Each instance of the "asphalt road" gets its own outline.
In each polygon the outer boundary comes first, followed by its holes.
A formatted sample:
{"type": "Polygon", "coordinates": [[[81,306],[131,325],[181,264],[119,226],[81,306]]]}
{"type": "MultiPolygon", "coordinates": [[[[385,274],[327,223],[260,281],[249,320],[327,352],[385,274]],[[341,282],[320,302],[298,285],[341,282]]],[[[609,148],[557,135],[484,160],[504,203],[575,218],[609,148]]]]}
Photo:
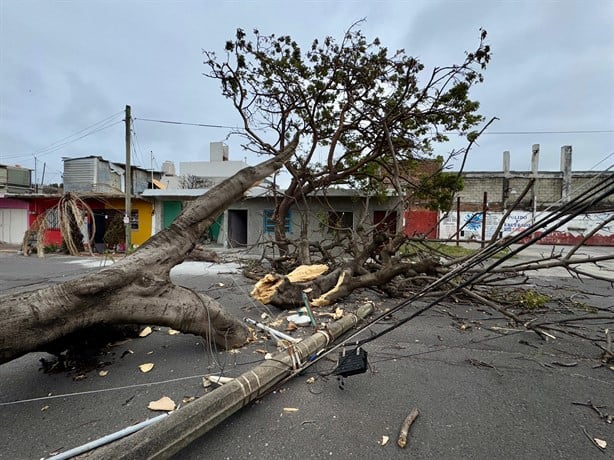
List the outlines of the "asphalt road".
{"type": "MultiPolygon", "coordinates": [[[[335,366],[335,357],[325,359],[259,401],[244,408],[177,455],[178,459],[404,458],[445,459],[505,458],[530,459],[556,458],[575,459],[614,458],[614,424],[607,424],[592,408],[572,403],[592,401],[604,413],[614,414],[614,371],[599,365],[600,349],[577,337],[556,333],[556,340],[543,341],[534,334],[512,326],[501,315],[485,307],[452,303],[434,308],[391,333],[367,344],[370,368],[367,373],[346,378],[343,390],[330,372],[335,366]],[[395,445],[401,423],[414,406],[421,412],[411,431],[408,447],[401,449],[395,445]],[[588,438],[599,438],[609,444],[602,453],[588,438]]],[[[234,353],[212,350],[201,338],[189,335],[169,335],[167,328],[154,328],[152,335],[118,344],[99,357],[100,367],[83,375],[76,371],[46,374],[40,370],[39,358],[50,357],[42,353],[32,353],[0,366],[0,459],[37,459],[72,448],[158,414],[147,409],[148,403],[166,395],[182,405],[205,393],[201,376],[214,372],[234,377],[263,361],[261,350],[275,351],[273,341],[260,341],[234,353]],[[137,366],[150,361],[154,370],[143,374],[137,366]]],[[[234,267],[191,262],[173,271],[174,281],[212,295],[237,315],[258,318],[264,313],[282,317],[286,315],[251,301],[247,294],[252,284],[234,272],[234,267]]],[[[0,291],[8,293],[58,282],[99,268],[100,259],[53,256],[42,260],[0,252],[0,291]]],[[[609,284],[591,281],[581,282],[550,275],[530,280],[550,291],[558,315],[590,314],[591,306],[614,312],[609,284]],[[569,299],[575,300],[578,310],[569,308],[569,299]]],[[[366,292],[349,299],[358,302],[370,295],[380,309],[390,304],[366,292]]],[[[593,320],[590,332],[597,333],[607,325],[593,320]]]]}

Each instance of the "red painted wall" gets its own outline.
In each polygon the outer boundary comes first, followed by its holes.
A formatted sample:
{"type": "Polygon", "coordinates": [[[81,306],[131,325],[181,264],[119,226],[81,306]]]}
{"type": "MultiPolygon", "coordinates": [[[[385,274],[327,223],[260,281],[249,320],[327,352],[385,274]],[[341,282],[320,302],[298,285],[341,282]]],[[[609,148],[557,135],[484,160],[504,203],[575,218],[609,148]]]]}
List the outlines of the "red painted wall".
{"type": "Polygon", "coordinates": [[[409,237],[416,237],[425,236],[429,239],[434,239],[438,237],[438,212],[429,210],[410,210],[405,212],[405,234],[409,237]]]}
{"type": "MultiPolygon", "coordinates": [[[[28,226],[30,227],[37,220],[38,216],[44,214],[49,209],[55,206],[58,202],[60,198],[34,198],[29,203],[29,207],[28,226]]],[[[43,239],[43,245],[54,245],[61,246],[62,242],[62,237],[59,229],[47,229],[43,239]]]]}

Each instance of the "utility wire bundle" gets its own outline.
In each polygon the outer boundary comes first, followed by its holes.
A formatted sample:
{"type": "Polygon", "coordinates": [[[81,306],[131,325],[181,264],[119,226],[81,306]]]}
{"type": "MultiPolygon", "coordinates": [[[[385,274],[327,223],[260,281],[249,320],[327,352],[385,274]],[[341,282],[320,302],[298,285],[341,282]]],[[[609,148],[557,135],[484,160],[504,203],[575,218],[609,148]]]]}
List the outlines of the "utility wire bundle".
{"type": "Polygon", "coordinates": [[[320,354],[317,359],[306,364],[303,369],[310,366],[338,348],[347,346],[352,340],[384,319],[410,305],[423,297],[430,291],[453,280],[454,278],[483,263],[495,255],[515,244],[521,244],[501,257],[493,261],[481,271],[477,271],[462,282],[450,288],[426,305],[387,328],[367,338],[351,343],[357,348],[388,333],[418,316],[435,306],[450,296],[464,289],[474,283],[486,277],[490,271],[550,234],[574,218],[589,211],[593,206],[614,193],[614,174],[608,174],[602,173],[589,183],[572,199],[559,206],[553,213],[544,213],[527,228],[502,240],[489,245],[476,253],[441,277],[419,291],[393,308],[381,314],[365,325],[361,327],[341,343],[320,354]]]}

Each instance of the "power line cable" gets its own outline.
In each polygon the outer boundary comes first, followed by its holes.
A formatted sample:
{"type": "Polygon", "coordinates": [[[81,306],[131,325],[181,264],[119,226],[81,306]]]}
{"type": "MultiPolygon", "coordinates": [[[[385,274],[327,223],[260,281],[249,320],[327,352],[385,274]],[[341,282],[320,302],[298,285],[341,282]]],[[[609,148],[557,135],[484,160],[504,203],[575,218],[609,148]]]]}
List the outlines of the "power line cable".
{"type": "MultiPolygon", "coordinates": [[[[424,293],[432,288],[434,284],[438,285],[448,281],[459,272],[472,268],[484,262],[489,258],[503,249],[528,237],[541,228],[546,228],[539,236],[535,237],[494,262],[481,272],[475,274],[417,312],[402,320],[398,324],[360,342],[367,342],[384,334],[413,318],[437,304],[447,297],[483,278],[488,271],[495,268],[527,247],[546,236],[558,228],[561,223],[565,223],[580,214],[595,203],[595,192],[603,192],[597,196],[597,202],[613,193],[614,178],[607,178],[600,185],[599,190],[587,190],[586,195],[587,199],[580,205],[575,204],[571,207],[552,214],[512,237],[502,245],[494,245],[489,249],[477,253],[478,257],[458,270],[453,270],[453,275],[442,277],[439,283],[433,283],[419,293],[424,293]],[[555,223],[550,227],[545,226],[555,223]]],[[[384,317],[401,309],[417,299],[409,299],[385,313],[384,317]]]]}
{"type": "Polygon", "coordinates": [[[92,134],[103,130],[122,121],[113,122],[112,119],[123,113],[120,111],[101,120],[57,141],[54,142],[47,146],[30,153],[22,154],[3,155],[3,158],[13,159],[18,158],[34,156],[43,156],[58,150],[58,149],[92,134]]]}
{"type": "Polygon", "coordinates": [[[163,120],[143,118],[135,118],[135,120],[150,122],[163,123],[161,124],[183,125],[201,127],[213,128],[234,129],[244,129],[235,126],[217,125],[213,124],[184,122],[167,120],[163,120]]]}
{"type": "MultiPolygon", "coordinates": [[[[593,134],[614,133],[614,130],[561,130],[557,131],[555,130],[551,131],[545,130],[542,131],[538,130],[533,131],[485,131],[480,135],[522,135],[545,134],[593,134]]],[[[467,133],[455,131],[444,131],[443,134],[457,134],[462,135],[467,133]]]]}
{"type": "Polygon", "coordinates": [[[430,309],[453,294],[485,277],[489,270],[497,267],[507,260],[554,231],[562,224],[566,223],[578,215],[587,211],[590,207],[614,193],[614,175],[610,174],[599,182],[595,188],[588,189],[561,207],[558,212],[551,213],[524,230],[502,242],[491,245],[478,252],[442,277],[425,287],[412,296],[395,307],[381,314],[368,323],[360,328],[339,344],[327,350],[316,358],[304,365],[301,371],[315,363],[337,349],[344,346],[351,340],[392,314],[410,305],[417,300],[423,297],[432,289],[442,284],[447,283],[455,277],[485,262],[494,255],[516,243],[520,243],[525,237],[530,239],[499,259],[493,262],[483,270],[471,276],[463,282],[448,290],[442,295],[400,321],[368,338],[355,342],[358,346],[373,340],[397,328],[430,309]],[[534,233],[543,228],[543,232],[538,235],[534,233]]]}
{"type": "MultiPolygon", "coordinates": [[[[486,131],[481,134],[496,135],[519,135],[542,134],[591,134],[614,133],[614,130],[531,130],[522,130],[518,131],[486,131]]],[[[196,123],[167,120],[140,118],[135,118],[135,120],[168,124],[214,128],[235,129],[244,129],[236,126],[221,125],[202,123],[196,123]]],[[[443,131],[442,134],[457,134],[462,135],[467,134],[459,131],[443,131]]]]}

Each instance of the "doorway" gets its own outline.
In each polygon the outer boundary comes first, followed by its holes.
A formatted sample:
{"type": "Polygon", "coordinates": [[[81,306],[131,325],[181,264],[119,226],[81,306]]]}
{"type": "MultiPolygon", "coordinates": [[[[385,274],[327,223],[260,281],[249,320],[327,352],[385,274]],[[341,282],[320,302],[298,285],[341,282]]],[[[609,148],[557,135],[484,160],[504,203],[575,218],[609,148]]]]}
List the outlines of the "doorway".
{"type": "Polygon", "coordinates": [[[384,233],[390,237],[396,234],[397,230],[397,212],[389,210],[387,211],[374,211],[374,218],[373,222],[375,227],[375,233],[384,233]]]}
{"type": "Polygon", "coordinates": [[[243,247],[247,245],[247,230],[248,214],[247,210],[228,210],[228,242],[230,247],[243,247]]]}

